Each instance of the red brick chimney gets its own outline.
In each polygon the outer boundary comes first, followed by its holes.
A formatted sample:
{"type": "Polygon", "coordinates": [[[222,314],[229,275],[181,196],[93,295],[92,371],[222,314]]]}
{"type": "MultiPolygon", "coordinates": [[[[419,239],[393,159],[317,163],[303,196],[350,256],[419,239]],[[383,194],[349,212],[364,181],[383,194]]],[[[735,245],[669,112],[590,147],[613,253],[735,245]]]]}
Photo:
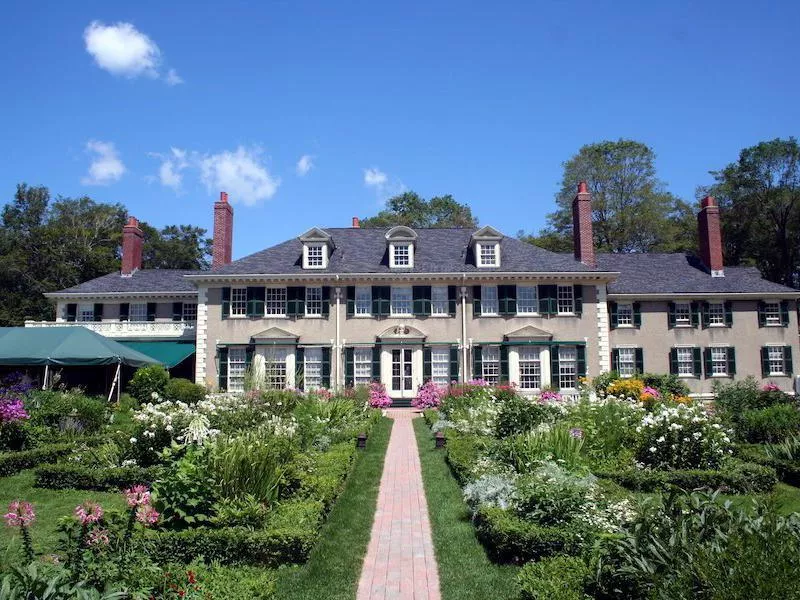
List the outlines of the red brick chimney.
{"type": "Polygon", "coordinates": [[[131,216],[128,220],[127,224],[123,227],[122,242],[122,259],[121,272],[122,276],[130,276],[136,271],[141,269],[142,265],[143,233],[136,218],[131,216]]]}
{"type": "Polygon", "coordinates": [[[352,218],[352,228],[360,228],[360,224],[359,217],[355,216],[353,217],[352,218]]]}
{"type": "Polygon", "coordinates": [[[228,196],[226,192],[221,192],[219,201],[214,203],[214,221],[213,238],[212,261],[212,270],[229,264],[232,260],[233,213],[233,208],[228,202],[228,196]]]}
{"type": "Polygon", "coordinates": [[[701,209],[697,216],[698,222],[699,243],[701,259],[713,277],[724,277],[721,228],[720,223],[719,209],[714,198],[707,195],[701,202],[701,209]]]}
{"type": "Polygon", "coordinates": [[[595,252],[593,242],[592,212],[591,205],[591,195],[588,190],[586,182],[580,182],[578,186],[578,191],[573,201],[572,207],[573,221],[573,235],[574,255],[577,260],[591,267],[595,267],[596,263],[595,252]]]}

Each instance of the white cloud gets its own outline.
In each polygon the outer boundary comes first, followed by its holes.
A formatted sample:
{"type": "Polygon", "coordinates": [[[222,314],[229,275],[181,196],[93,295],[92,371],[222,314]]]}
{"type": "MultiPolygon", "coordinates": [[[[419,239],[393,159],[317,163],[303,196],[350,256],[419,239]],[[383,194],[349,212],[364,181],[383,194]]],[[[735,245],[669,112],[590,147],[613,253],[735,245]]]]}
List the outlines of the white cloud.
{"type": "Polygon", "coordinates": [[[388,181],[388,176],[377,168],[364,169],[364,184],[369,187],[372,187],[378,190],[386,185],[388,181]]]}
{"type": "Polygon", "coordinates": [[[160,159],[161,161],[157,177],[149,176],[146,178],[149,182],[158,181],[163,185],[172,189],[177,193],[182,192],[183,176],[183,171],[190,166],[186,151],[178,148],[172,147],[168,154],[150,153],[150,156],[160,159]]]}
{"type": "Polygon", "coordinates": [[[199,161],[202,181],[210,191],[224,190],[228,192],[233,202],[241,200],[245,205],[253,205],[262,200],[271,198],[276,193],[280,183],[280,179],[271,175],[261,160],[262,151],[258,148],[248,149],[240,145],[235,151],[224,151],[217,154],[204,156],[199,161]]]}
{"type": "Polygon", "coordinates": [[[126,169],[113,143],[96,140],[89,140],[86,145],[87,152],[93,154],[94,156],[88,170],[88,174],[81,179],[81,183],[85,185],[107,185],[118,181],[126,171],[126,169]]]}
{"type": "Polygon", "coordinates": [[[296,174],[301,177],[306,175],[314,166],[314,157],[308,154],[301,156],[296,165],[296,174]]]}
{"type": "Polygon", "coordinates": [[[165,75],[161,73],[161,52],[157,44],[145,34],[137,30],[132,24],[123,22],[109,25],[94,20],[84,31],[84,39],[87,51],[94,59],[97,66],[115,75],[130,78],[145,76],[157,79],[162,78],[169,85],[176,85],[183,81],[174,69],[169,69],[165,75]]]}

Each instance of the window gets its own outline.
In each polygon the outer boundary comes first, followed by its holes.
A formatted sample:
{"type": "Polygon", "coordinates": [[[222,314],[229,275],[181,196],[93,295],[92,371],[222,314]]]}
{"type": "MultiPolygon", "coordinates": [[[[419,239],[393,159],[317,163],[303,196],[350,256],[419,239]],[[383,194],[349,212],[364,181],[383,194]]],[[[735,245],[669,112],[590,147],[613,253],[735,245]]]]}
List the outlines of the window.
{"type": "Polygon", "coordinates": [[[633,326],[633,308],[632,304],[617,304],[617,323],[619,327],[633,326]]]}
{"type": "Polygon", "coordinates": [[[366,347],[354,348],[353,356],[354,366],[354,385],[367,385],[371,382],[372,376],[372,348],[366,347]]]}
{"type": "Polygon", "coordinates": [[[449,348],[443,347],[441,348],[435,348],[431,349],[431,369],[432,381],[436,384],[442,386],[447,386],[450,382],[450,374],[449,372],[450,366],[449,362],[450,356],[449,348]]]}
{"type": "Polygon", "coordinates": [[[558,381],[560,389],[573,389],[577,387],[577,349],[573,346],[558,346],[558,381]]]}
{"type": "Polygon", "coordinates": [[[785,374],[784,347],[780,346],[767,346],[767,354],[769,370],[769,375],[773,376],[785,374]]]}
{"type": "Polygon", "coordinates": [[[371,287],[366,287],[356,287],[355,292],[355,314],[360,315],[371,315],[372,305],[371,287]]]}
{"type": "Polygon", "coordinates": [[[131,303],[129,306],[129,321],[147,321],[147,303],[131,303]]]}
{"type": "Polygon", "coordinates": [[[535,286],[517,286],[517,314],[534,314],[538,313],[538,288],[535,286]]]}
{"type": "Polygon", "coordinates": [[[182,312],[182,320],[188,322],[195,322],[197,319],[197,303],[183,303],[182,312]]]}
{"type": "Polygon", "coordinates": [[[305,314],[309,316],[322,315],[322,287],[305,287],[305,314]]]}
{"type": "Polygon", "coordinates": [[[558,285],[558,314],[570,314],[574,313],[574,289],[572,285],[558,285]]]}
{"type": "Polygon", "coordinates": [[[636,368],[635,363],[635,348],[617,348],[618,356],[618,370],[620,377],[627,378],[632,377],[635,373],[636,368]]]}
{"type": "Polygon", "coordinates": [[[245,316],[247,313],[247,289],[244,287],[233,287],[231,290],[230,315],[233,316],[245,316]]]}
{"type": "Polygon", "coordinates": [[[496,385],[499,383],[500,375],[500,348],[497,346],[490,346],[482,348],[481,364],[482,362],[482,379],[489,384],[496,385]]]}
{"type": "Polygon", "coordinates": [[[448,290],[447,286],[433,286],[431,289],[431,315],[445,315],[449,314],[448,303],[448,290]]]}
{"type": "Polygon", "coordinates": [[[406,244],[394,243],[392,246],[392,267],[406,267],[411,266],[411,244],[406,244]]]}
{"type": "Polygon", "coordinates": [[[322,387],[322,348],[306,348],[304,352],[304,389],[308,391],[322,387]]]}
{"type": "Polygon", "coordinates": [[[246,365],[246,349],[243,347],[232,347],[228,349],[228,384],[227,391],[232,392],[240,392],[244,391],[244,384],[246,365]]]}
{"type": "Polygon", "coordinates": [[[489,286],[485,285],[481,287],[481,315],[496,315],[499,311],[498,290],[497,286],[489,286]]]}
{"type": "Polygon", "coordinates": [[[268,389],[282,389],[286,388],[287,382],[287,362],[288,350],[285,348],[272,348],[267,353],[265,357],[265,384],[268,389]]]}
{"type": "Polygon", "coordinates": [[[676,349],[677,359],[678,375],[683,376],[695,376],[694,367],[694,348],[688,347],[680,347],[676,349]]]}
{"type": "Polygon", "coordinates": [[[94,304],[79,304],[77,312],[77,321],[83,322],[92,321],[94,320],[94,304]]]}
{"type": "Polygon", "coordinates": [[[266,287],[265,304],[265,314],[268,315],[282,316],[286,314],[287,291],[285,287],[275,288],[266,287]]]}
{"type": "Polygon", "coordinates": [[[711,363],[711,376],[724,376],[728,375],[728,347],[710,347],[711,363]]]}
{"type": "Polygon", "coordinates": [[[521,389],[530,390],[537,390],[541,388],[541,370],[540,349],[537,347],[520,347],[518,352],[519,364],[519,384],[521,389]]]}
{"type": "Polygon", "coordinates": [[[479,267],[484,267],[497,266],[497,244],[479,244],[479,267]]]}
{"type": "Polygon", "coordinates": [[[764,305],[765,322],[767,326],[782,325],[782,320],[780,306],[780,302],[765,302],[764,305]]]}
{"type": "Polygon", "coordinates": [[[725,326],[725,318],[724,303],[710,303],[708,306],[708,326],[725,326]]]}
{"type": "Polygon", "coordinates": [[[306,268],[322,268],[325,266],[324,262],[324,246],[317,244],[310,244],[306,246],[306,268]]]}
{"type": "Polygon", "coordinates": [[[675,324],[678,326],[691,326],[691,304],[687,302],[675,303],[675,324]]]}
{"type": "Polygon", "coordinates": [[[391,316],[402,315],[411,315],[413,312],[413,301],[412,288],[408,287],[399,287],[393,286],[391,289],[391,316]]]}

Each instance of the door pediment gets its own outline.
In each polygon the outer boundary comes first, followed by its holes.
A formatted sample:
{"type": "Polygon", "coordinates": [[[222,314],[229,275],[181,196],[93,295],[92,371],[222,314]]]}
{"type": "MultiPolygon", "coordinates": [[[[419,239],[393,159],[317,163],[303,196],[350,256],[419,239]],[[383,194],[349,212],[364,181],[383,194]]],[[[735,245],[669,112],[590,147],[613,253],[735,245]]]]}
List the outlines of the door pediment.
{"type": "Polygon", "coordinates": [[[396,325],[388,328],[378,335],[378,340],[385,342],[398,341],[417,340],[421,342],[425,340],[426,335],[418,329],[409,325],[404,325],[396,325]]]}
{"type": "Polygon", "coordinates": [[[553,335],[551,332],[529,325],[505,334],[506,341],[524,341],[528,340],[533,341],[548,341],[553,339],[553,335]]]}

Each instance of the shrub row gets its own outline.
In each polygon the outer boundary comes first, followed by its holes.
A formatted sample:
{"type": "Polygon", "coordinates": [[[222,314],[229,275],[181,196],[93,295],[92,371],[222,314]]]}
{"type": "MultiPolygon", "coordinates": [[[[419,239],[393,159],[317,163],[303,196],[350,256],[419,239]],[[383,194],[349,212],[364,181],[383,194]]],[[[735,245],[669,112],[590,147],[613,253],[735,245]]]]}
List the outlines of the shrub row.
{"type": "Polygon", "coordinates": [[[426,423],[429,428],[433,426],[439,419],[439,411],[435,409],[425,409],[422,413],[424,419],[426,423]]]}
{"type": "Polygon", "coordinates": [[[778,481],[775,469],[764,465],[734,459],[730,459],[722,470],[678,470],[670,471],[635,469],[613,472],[594,472],[596,476],[611,480],[626,488],[636,491],[649,492],[663,490],[673,485],[686,490],[708,489],[734,493],[761,493],[770,491],[778,481]]]}
{"type": "Polygon", "coordinates": [[[287,477],[287,482],[282,494],[286,498],[294,498],[316,500],[322,502],[326,513],[342,490],[346,479],[349,473],[356,451],[355,445],[351,442],[344,442],[332,446],[323,453],[314,452],[301,455],[292,462],[287,477]]]}
{"type": "Polygon", "coordinates": [[[587,597],[584,593],[584,584],[590,575],[589,570],[581,558],[561,555],[543,559],[539,561],[526,564],[519,572],[518,579],[522,600],[583,600],[587,597]]]}
{"type": "Polygon", "coordinates": [[[446,434],[447,440],[447,461],[455,478],[461,487],[472,481],[473,468],[484,454],[487,444],[487,440],[478,436],[459,434],[453,430],[448,430],[446,434]]]}
{"type": "MultiPolygon", "coordinates": [[[[60,458],[69,454],[75,450],[76,445],[75,441],[70,443],[64,443],[43,445],[33,449],[14,452],[8,452],[0,453],[0,477],[9,476],[45,463],[54,463],[60,458]]],[[[95,438],[85,438],[78,440],[82,443],[90,444],[95,443],[99,440],[95,438]]]]}
{"type": "Polygon", "coordinates": [[[122,489],[137,484],[145,484],[149,486],[158,476],[160,469],[156,467],[145,468],[136,466],[105,468],[89,468],[78,464],[60,463],[39,466],[35,472],[35,486],[40,488],[59,489],[73,489],[105,491],[122,489]]]}
{"type": "Polygon", "coordinates": [[[800,486],[800,461],[794,461],[777,459],[773,459],[766,455],[758,445],[742,445],[737,447],[736,454],[742,460],[758,464],[775,469],[779,480],[790,485],[796,486],[800,486]]]}

